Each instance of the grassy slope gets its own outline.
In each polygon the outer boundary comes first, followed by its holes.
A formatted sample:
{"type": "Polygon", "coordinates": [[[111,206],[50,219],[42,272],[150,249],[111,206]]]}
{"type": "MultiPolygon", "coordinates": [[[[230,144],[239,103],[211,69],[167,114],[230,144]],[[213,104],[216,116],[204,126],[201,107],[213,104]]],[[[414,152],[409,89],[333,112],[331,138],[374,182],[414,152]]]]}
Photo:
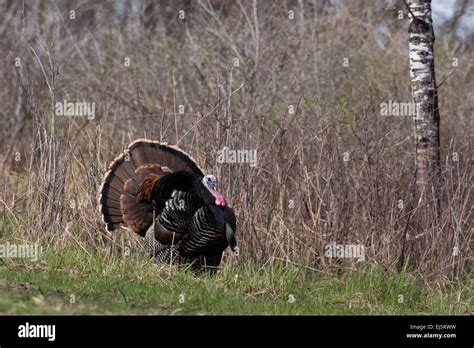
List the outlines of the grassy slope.
{"type": "Polygon", "coordinates": [[[38,262],[15,260],[0,260],[0,313],[9,314],[226,314],[249,314],[332,315],[345,314],[465,314],[473,312],[472,295],[472,279],[462,283],[452,283],[443,290],[427,290],[415,276],[406,273],[399,275],[384,275],[379,272],[358,272],[338,277],[322,276],[292,267],[270,266],[260,269],[242,265],[235,270],[226,269],[214,276],[203,275],[199,276],[187,271],[171,270],[167,267],[158,267],[145,259],[136,258],[122,259],[99,253],[91,256],[76,250],[67,252],[45,252],[38,262]],[[398,303],[398,294],[403,294],[405,303],[398,303]],[[288,301],[290,294],[297,300],[292,303],[288,301]],[[70,303],[71,295],[75,295],[75,303],[70,303]],[[184,302],[180,303],[180,294],[184,295],[184,302]]]}

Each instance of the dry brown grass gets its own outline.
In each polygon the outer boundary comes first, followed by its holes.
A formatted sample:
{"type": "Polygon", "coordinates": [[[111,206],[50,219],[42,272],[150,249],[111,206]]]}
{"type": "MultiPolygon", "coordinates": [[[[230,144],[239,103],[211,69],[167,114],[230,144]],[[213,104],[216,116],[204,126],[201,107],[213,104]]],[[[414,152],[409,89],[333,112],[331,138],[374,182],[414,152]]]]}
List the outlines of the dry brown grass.
{"type": "Polygon", "coordinates": [[[109,161],[135,138],[146,137],[179,145],[197,159],[206,172],[217,174],[225,194],[238,213],[238,239],[242,262],[264,263],[276,258],[322,270],[349,269],[374,265],[395,270],[403,260],[427,278],[456,277],[470,270],[472,259],[473,219],[472,120],[473,43],[456,40],[451,33],[439,33],[436,46],[436,63],[438,82],[450,72],[454,56],[460,62],[440,89],[441,133],[444,184],[442,215],[419,213],[413,197],[414,156],[413,120],[409,117],[381,117],[380,102],[411,102],[409,81],[407,20],[398,20],[395,14],[370,1],[346,2],[340,10],[304,1],[259,2],[239,1],[221,5],[220,1],[167,4],[148,21],[132,10],[126,15],[114,13],[112,3],[26,2],[24,10],[20,4],[1,5],[0,50],[2,57],[0,99],[2,106],[2,204],[3,236],[37,241],[58,248],[73,243],[85,248],[109,248],[111,238],[123,245],[134,242],[133,236],[120,232],[120,238],[106,236],[97,211],[96,192],[109,161]],[[365,244],[367,261],[363,265],[351,260],[337,261],[324,258],[324,246],[331,242],[365,244]],[[95,102],[95,118],[54,116],[54,102],[65,100],[95,102]],[[257,150],[258,165],[216,163],[217,151],[225,146],[237,150],[257,150]],[[70,9],[76,10],[76,20],[68,19],[70,9]],[[185,20],[179,20],[179,10],[185,9],[185,20]],[[288,19],[289,10],[295,11],[295,20],[288,19]],[[14,66],[16,56],[21,58],[21,67],[14,66]],[[349,66],[343,66],[344,57],[349,59],[349,66]],[[452,255],[457,245],[460,254],[452,255]],[[129,68],[123,63],[130,58],[129,68]]]}

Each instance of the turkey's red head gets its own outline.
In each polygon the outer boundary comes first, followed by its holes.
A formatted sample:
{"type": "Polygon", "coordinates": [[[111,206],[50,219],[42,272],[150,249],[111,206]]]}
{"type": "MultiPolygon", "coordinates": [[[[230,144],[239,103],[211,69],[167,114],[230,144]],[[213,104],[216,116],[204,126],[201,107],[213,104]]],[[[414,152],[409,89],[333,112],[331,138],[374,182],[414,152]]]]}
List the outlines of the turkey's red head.
{"type": "Polygon", "coordinates": [[[214,203],[217,207],[218,206],[226,207],[226,202],[223,196],[217,189],[217,181],[214,175],[207,175],[203,177],[202,182],[204,186],[214,198],[214,203]]]}

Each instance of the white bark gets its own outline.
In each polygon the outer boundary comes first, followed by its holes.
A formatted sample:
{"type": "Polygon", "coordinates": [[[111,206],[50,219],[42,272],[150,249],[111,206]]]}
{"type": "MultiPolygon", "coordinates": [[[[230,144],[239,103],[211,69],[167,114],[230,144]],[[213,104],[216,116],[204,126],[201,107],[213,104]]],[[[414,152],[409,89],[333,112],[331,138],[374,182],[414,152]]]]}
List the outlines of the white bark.
{"type": "Polygon", "coordinates": [[[434,64],[434,53],[433,48],[435,38],[432,23],[430,0],[410,0],[408,5],[411,11],[409,15],[410,20],[409,35],[410,67],[412,94],[417,107],[417,115],[415,119],[416,141],[416,162],[417,174],[416,180],[419,196],[423,197],[426,193],[431,192],[437,197],[437,191],[440,173],[440,150],[439,115],[434,64]]]}

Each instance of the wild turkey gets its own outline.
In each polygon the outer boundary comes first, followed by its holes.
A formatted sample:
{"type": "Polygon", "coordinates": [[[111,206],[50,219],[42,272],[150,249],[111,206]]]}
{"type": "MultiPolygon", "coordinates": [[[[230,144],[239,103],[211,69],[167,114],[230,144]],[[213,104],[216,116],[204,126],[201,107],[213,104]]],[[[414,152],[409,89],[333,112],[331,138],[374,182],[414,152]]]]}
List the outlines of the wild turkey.
{"type": "Polygon", "coordinates": [[[177,147],[154,141],[139,139],[129,145],[127,149],[111,163],[110,169],[106,174],[100,189],[99,204],[107,230],[112,231],[124,225],[143,237],[150,231],[147,236],[153,234],[153,240],[159,241],[159,247],[152,250],[152,255],[157,262],[176,264],[190,264],[199,269],[215,269],[220,263],[223,251],[229,246],[233,251],[236,246],[235,234],[236,228],[236,220],[234,212],[217,189],[216,177],[209,175],[205,175],[191,157],[177,147]]]}

